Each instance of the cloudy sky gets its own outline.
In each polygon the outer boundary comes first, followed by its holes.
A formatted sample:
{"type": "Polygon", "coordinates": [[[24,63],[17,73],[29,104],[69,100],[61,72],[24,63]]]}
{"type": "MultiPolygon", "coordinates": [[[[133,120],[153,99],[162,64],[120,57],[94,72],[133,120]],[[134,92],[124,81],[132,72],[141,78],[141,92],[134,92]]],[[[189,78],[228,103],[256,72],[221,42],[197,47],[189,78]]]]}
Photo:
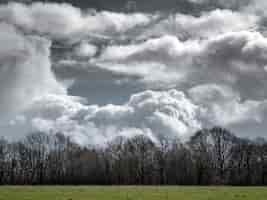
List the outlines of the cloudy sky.
{"type": "Polygon", "coordinates": [[[240,136],[253,137],[266,136],[267,120],[267,37],[265,29],[267,25],[267,2],[254,0],[198,0],[168,1],[162,6],[159,0],[150,0],[127,4],[123,1],[108,1],[109,3],[93,1],[58,2],[1,2],[0,10],[0,135],[9,138],[20,138],[33,131],[43,131],[51,133],[61,132],[81,143],[102,145],[118,136],[132,137],[138,135],[146,135],[156,142],[163,138],[179,138],[186,141],[197,129],[220,125],[230,129],[240,136]]]}

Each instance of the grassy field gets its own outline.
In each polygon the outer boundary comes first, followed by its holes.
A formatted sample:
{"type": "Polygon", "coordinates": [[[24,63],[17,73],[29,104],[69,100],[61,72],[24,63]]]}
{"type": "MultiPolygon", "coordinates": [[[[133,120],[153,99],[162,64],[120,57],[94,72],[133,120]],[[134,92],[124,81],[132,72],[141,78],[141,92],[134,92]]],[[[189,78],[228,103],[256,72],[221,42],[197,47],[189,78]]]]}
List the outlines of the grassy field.
{"type": "Polygon", "coordinates": [[[117,186],[111,187],[85,187],[87,186],[79,187],[65,187],[61,186],[39,187],[9,187],[5,186],[0,188],[0,200],[267,200],[267,188],[261,187],[190,187],[180,187],[176,186],[170,187],[121,187],[117,186]]]}

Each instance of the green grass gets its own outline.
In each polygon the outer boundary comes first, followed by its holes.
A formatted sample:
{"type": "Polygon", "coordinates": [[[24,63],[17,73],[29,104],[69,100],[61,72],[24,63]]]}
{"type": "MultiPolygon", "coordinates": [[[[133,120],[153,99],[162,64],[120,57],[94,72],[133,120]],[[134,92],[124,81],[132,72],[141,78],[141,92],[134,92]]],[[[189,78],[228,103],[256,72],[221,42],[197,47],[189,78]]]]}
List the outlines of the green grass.
{"type": "Polygon", "coordinates": [[[181,187],[177,186],[169,187],[135,187],[131,186],[127,187],[121,187],[117,186],[111,187],[104,187],[96,186],[92,187],[86,186],[76,187],[66,186],[68,187],[60,186],[52,186],[40,187],[36,186],[30,187],[16,186],[14,187],[4,186],[0,188],[0,200],[267,200],[267,188],[263,187],[181,187]]]}

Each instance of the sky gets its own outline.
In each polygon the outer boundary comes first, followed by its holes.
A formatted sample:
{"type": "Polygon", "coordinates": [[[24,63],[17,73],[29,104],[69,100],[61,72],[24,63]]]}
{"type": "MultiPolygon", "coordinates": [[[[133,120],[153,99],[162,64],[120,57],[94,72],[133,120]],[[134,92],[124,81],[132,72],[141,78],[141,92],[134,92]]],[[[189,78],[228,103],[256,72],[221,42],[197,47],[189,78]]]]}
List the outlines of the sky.
{"type": "Polygon", "coordinates": [[[44,2],[30,1],[11,2],[1,1],[0,12],[0,136],[12,139],[22,138],[29,133],[40,131],[50,133],[63,133],[81,144],[103,145],[119,136],[130,138],[139,135],[145,135],[155,142],[165,139],[179,139],[184,142],[197,130],[214,126],[222,126],[228,128],[241,137],[266,137],[267,107],[267,41],[265,29],[267,25],[267,5],[264,1],[248,0],[183,0],[179,1],[167,0],[163,6],[160,0],[137,1],[130,3],[123,1],[95,1],[44,2]]]}

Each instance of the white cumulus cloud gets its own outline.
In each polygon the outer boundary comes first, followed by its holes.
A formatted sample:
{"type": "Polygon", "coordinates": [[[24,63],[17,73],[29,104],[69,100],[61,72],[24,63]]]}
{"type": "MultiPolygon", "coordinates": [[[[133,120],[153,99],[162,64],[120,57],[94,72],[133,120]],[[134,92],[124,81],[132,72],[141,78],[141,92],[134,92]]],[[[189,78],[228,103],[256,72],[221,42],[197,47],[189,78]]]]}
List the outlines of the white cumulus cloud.
{"type": "Polygon", "coordinates": [[[195,131],[201,127],[201,123],[198,119],[199,108],[195,105],[181,92],[174,90],[160,92],[152,91],[147,91],[132,95],[128,102],[122,105],[109,105],[103,106],[91,105],[87,106],[76,100],[60,96],[49,96],[42,98],[34,102],[30,109],[26,111],[26,115],[36,129],[47,132],[61,132],[71,136],[81,143],[86,142],[90,142],[96,144],[100,144],[108,141],[118,136],[124,136],[129,137],[142,134],[147,136],[156,142],[160,139],[167,138],[175,138],[186,139],[195,131]],[[86,138],[88,140],[82,140],[86,138]]]}

